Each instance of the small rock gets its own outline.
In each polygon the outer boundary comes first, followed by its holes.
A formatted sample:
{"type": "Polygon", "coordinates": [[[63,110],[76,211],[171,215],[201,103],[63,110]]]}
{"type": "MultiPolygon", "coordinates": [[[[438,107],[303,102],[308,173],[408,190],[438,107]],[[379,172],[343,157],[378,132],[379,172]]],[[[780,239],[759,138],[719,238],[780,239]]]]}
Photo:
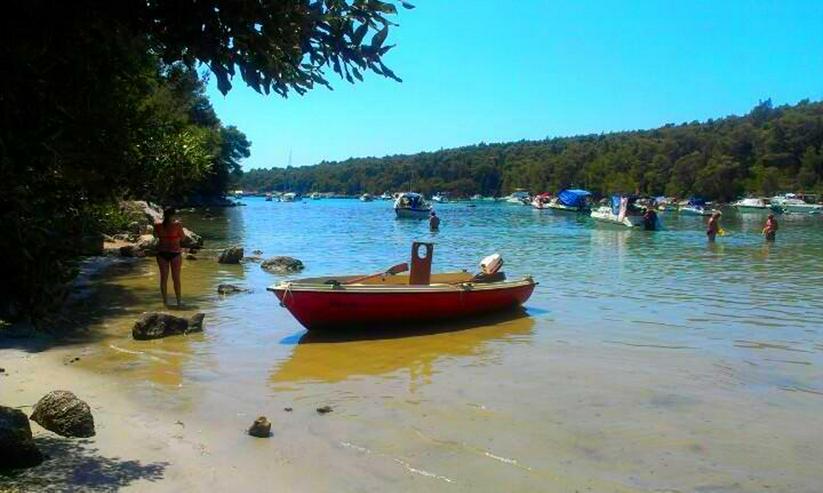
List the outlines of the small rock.
{"type": "Polygon", "coordinates": [[[0,406],[0,470],[30,467],[40,464],[44,458],[34,442],[28,418],[22,411],[10,407],[0,406]]]}
{"type": "Polygon", "coordinates": [[[191,231],[184,227],[183,230],[183,237],[180,244],[184,248],[193,248],[198,249],[203,246],[203,240],[201,236],[191,231]]]}
{"type": "Polygon", "coordinates": [[[266,417],[261,416],[256,419],[248,430],[248,434],[255,437],[266,438],[271,437],[271,424],[266,417]]]}
{"type": "Polygon", "coordinates": [[[243,261],[245,262],[258,263],[262,262],[263,258],[256,256],[246,256],[248,257],[244,257],[243,261]]]}
{"type": "Polygon", "coordinates": [[[185,258],[188,260],[197,260],[197,257],[194,255],[190,253],[188,253],[185,258]]]}
{"type": "Polygon", "coordinates": [[[190,248],[189,251],[190,254],[197,254],[199,251],[199,249],[197,248],[190,248]]]}
{"type": "Polygon", "coordinates": [[[293,410],[293,408],[291,407],[285,407],[284,410],[286,412],[292,412],[293,410]]]}
{"type": "Polygon", "coordinates": [[[156,252],[158,244],[158,239],[152,235],[141,235],[137,241],[135,246],[137,250],[150,254],[156,252]]]}
{"type": "Polygon", "coordinates": [[[243,259],[244,253],[244,249],[241,247],[231,247],[224,250],[221,253],[218,259],[218,262],[224,264],[237,264],[243,259]]]}
{"type": "Polygon", "coordinates": [[[137,249],[136,249],[135,245],[126,245],[119,248],[119,252],[120,256],[127,257],[134,257],[136,254],[137,249]]]}
{"type": "Polygon", "coordinates": [[[231,294],[243,292],[248,292],[248,289],[238,286],[231,284],[219,284],[217,290],[217,292],[222,295],[226,295],[231,294]]]}
{"type": "Polygon", "coordinates": [[[333,411],[333,407],[327,405],[318,408],[317,407],[316,412],[321,415],[329,413],[333,411]]]}
{"type": "Polygon", "coordinates": [[[263,251],[258,249],[251,252],[253,253],[251,254],[256,255],[262,255],[263,253],[263,251]]]}
{"type": "Polygon", "coordinates": [[[39,424],[44,428],[62,436],[71,437],[90,437],[95,435],[94,421],[89,405],[76,397],[71,391],[52,391],[38,401],[34,408],[31,419],[39,424]]]}
{"type": "Polygon", "coordinates": [[[187,319],[163,313],[155,312],[147,312],[142,315],[140,319],[136,321],[133,327],[132,333],[134,340],[147,340],[160,338],[172,335],[185,334],[202,331],[202,327],[205,314],[201,313],[195,314],[192,318],[187,319]]]}
{"type": "Polygon", "coordinates": [[[278,256],[267,259],[261,263],[261,268],[269,272],[279,274],[285,274],[299,271],[304,269],[303,263],[299,260],[292,257],[284,256],[278,256]]]}
{"type": "Polygon", "coordinates": [[[5,371],[5,368],[0,367],[0,374],[5,373],[6,369],[5,371]]]}

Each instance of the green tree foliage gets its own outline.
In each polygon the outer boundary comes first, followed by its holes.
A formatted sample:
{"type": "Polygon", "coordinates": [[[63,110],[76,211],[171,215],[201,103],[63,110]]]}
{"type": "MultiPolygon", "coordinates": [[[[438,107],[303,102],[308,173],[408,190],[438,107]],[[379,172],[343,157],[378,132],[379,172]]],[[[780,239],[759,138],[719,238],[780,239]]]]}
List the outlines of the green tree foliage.
{"type": "Polygon", "coordinates": [[[743,117],[734,116],[700,123],[671,124],[653,130],[494,144],[485,144],[418,154],[389,156],[382,158],[357,158],[335,163],[325,162],[308,167],[259,169],[247,171],[238,182],[238,187],[250,190],[328,191],[351,194],[412,189],[428,194],[445,191],[461,194],[502,195],[518,188],[526,188],[534,192],[553,191],[572,186],[584,187],[602,195],[619,192],[685,197],[691,195],[728,201],[745,193],[770,194],[780,191],[823,189],[823,103],[801,102],[793,106],[774,107],[767,99],[743,117]]]}
{"type": "Polygon", "coordinates": [[[41,313],[60,301],[60,284],[69,278],[79,239],[111,222],[99,216],[119,197],[153,198],[167,203],[183,201],[190,197],[224,193],[227,181],[239,172],[238,160],[249,155],[249,143],[239,129],[222,126],[206,97],[198,70],[210,70],[225,95],[236,76],[257,91],[285,96],[291,92],[303,93],[317,85],[330,86],[324,74],[332,71],[351,83],[362,79],[366,71],[400,80],[381,60],[392,47],[386,40],[396,8],[392,2],[353,0],[316,1],[296,0],[83,0],[64,2],[32,0],[5,4],[0,23],[0,153],[0,228],[7,234],[0,246],[3,283],[0,287],[0,317],[41,313]]]}

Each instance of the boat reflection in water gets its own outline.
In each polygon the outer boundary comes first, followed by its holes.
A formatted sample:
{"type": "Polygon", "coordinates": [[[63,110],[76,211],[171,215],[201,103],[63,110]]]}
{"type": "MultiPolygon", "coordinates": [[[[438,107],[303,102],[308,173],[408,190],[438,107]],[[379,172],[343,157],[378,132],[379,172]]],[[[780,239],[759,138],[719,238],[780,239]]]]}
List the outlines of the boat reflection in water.
{"type": "Polygon", "coordinates": [[[382,328],[366,331],[343,333],[306,332],[300,337],[291,356],[276,366],[271,373],[271,381],[279,391],[295,388],[290,384],[323,383],[340,382],[351,378],[386,375],[408,370],[412,388],[429,382],[438,362],[457,357],[474,357],[482,361],[494,358],[501,350],[496,343],[522,343],[530,340],[535,323],[523,308],[478,319],[446,324],[425,324],[416,328],[390,329],[382,328]]]}

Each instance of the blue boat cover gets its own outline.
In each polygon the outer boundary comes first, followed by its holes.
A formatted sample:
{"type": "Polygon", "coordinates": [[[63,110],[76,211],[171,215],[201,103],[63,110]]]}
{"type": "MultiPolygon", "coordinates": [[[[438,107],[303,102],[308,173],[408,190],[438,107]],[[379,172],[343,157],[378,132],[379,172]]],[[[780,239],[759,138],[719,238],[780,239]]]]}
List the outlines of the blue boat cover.
{"type": "Polygon", "coordinates": [[[558,192],[558,202],[563,205],[570,207],[583,207],[586,203],[586,198],[592,194],[586,190],[578,189],[566,189],[558,192]]]}
{"type": "MultiPolygon", "coordinates": [[[[618,195],[613,195],[611,198],[611,204],[612,214],[619,215],[621,199],[625,196],[618,195]]],[[[627,206],[631,205],[635,203],[638,197],[636,196],[630,195],[625,197],[627,198],[627,206]]]]}

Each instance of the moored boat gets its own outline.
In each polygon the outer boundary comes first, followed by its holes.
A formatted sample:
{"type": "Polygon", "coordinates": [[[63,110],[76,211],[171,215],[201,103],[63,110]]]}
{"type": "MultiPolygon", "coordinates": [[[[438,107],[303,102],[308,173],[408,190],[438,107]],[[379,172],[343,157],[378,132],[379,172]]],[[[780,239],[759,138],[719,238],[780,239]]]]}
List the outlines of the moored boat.
{"type": "Polygon", "coordinates": [[[394,209],[397,217],[400,218],[423,219],[429,218],[432,208],[425,200],[421,194],[410,192],[399,193],[394,205],[394,209]]]}
{"type": "Polygon", "coordinates": [[[449,202],[448,195],[443,192],[439,192],[441,193],[437,193],[432,196],[432,201],[435,202],[441,203],[445,203],[449,202]]]}
{"type": "Polygon", "coordinates": [[[590,215],[593,219],[602,222],[621,225],[628,227],[635,227],[643,225],[643,210],[639,208],[636,204],[638,197],[634,196],[627,196],[615,195],[611,197],[609,204],[601,206],[593,210],[590,215]]]}
{"type": "Polygon", "coordinates": [[[731,204],[732,206],[741,211],[754,210],[752,211],[760,210],[764,210],[768,209],[770,204],[768,199],[759,198],[755,197],[748,197],[739,200],[731,204]]]}
{"type": "Polygon", "coordinates": [[[585,212],[591,210],[590,201],[591,193],[585,190],[579,189],[564,189],[559,192],[555,200],[550,201],[547,205],[547,207],[554,210],[572,212],[585,212]]]}
{"type": "Polygon", "coordinates": [[[679,207],[679,213],[683,215],[704,216],[711,216],[716,210],[707,207],[706,201],[698,197],[693,197],[688,200],[686,204],[679,207]]]}
{"type": "MultiPolygon", "coordinates": [[[[286,281],[267,289],[275,293],[282,305],[308,330],[321,330],[403,325],[411,323],[468,318],[514,308],[528,300],[537,284],[531,277],[508,281],[503,273],[496,270],[494,265],[482,267],[482,272],[476,275],[466,272],[430,274],[433,245],[414,243],[412,251],[412,268],[409,275],[391,273],[408,267],[401,263],[385,273],[367,276],[335,276],[286,281]],[[427,250],[427,258],[417,257],[417,250],[422,244],[427,250]]],[[[490,256],[497,264],[497,270],[502,263],[498,256],[490,256]]]]}
{"type": "Polygon", "coordinates": [[[392,195],[387,192],[389,191],[385,191],[380,197],[379,196],[380,200],[391,200],[393,199],[392,195]]]}
{"type": "Polygon", "coordinates": [[[272,201],[273,199],[273,195],[269,192],[265,194],[265,201],[272,201]]]}
{"type": "Polygon", "coordinates": [[[791,193],[783,195],[779,195],[771,198],[771,209],[779,213],[795,213],[820,214],[823,210],[823,205],[810,203],[803,199],[806,197],[791,193]]]}
{"type": "Polygon", "coordinates": [[[552,196],[549,192],[544,192],[537,195],[532,199],[531,204],[533,208],[539,209],[543,209],[547,208],[549,204],[552,200],[552,196]]]}
{"type": "Polygon", "coordinates": [[[301,201],[301,199],[300,195],[294,192],[286,192],[288,193],[283,193],[280,197],[280,201],[283,202],[294,202],[301,201]]]}
{"type": "Polygon", "coordinates": [[[517,189],[504,199],[508,203],[520,205],[529,205],[530,203],[529,193],[523,189],[517,189]]]}
{"type": "Polygon", "coordinates": [[[363,193],[359,198],[360,201],[366,202],[370,202],[374,200],[374,198],[371,194],[367,193],[363,193]]]}

